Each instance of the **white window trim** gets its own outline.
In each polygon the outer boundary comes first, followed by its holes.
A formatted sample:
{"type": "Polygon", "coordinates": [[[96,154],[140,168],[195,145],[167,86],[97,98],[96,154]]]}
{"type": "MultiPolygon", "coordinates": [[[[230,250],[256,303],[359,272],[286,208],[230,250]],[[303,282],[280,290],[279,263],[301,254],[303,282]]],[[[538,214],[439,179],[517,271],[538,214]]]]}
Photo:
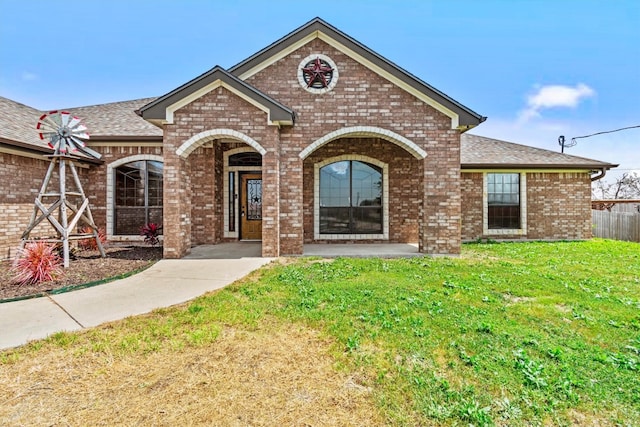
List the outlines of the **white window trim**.
{"type": "MultiPolygon", "coordinates": [[[[114,235],[115,224],[114,220],[115,198],[115,187],[114,189],[115,182],[114,175],[115,171],[118,167],[127,163],[145,160],[162,162],[164,165],[164,159],[161,155],[140,154],[119,159],[107,165],[107,170],[106,177],[107,181],[106,186],[106,213],[107,239],[111,241],[143,241],[145,236],[135,235],[114,235]]],[[[159,237],[162,241],[162,236],[159,237]]]]}
{"type": "Polygon", "coordinates": [[[224,211],[223,215],[224,221],[224,238],[239,238],[240,217],[237,213],[239,212],[239,202],[238,197],[235,198],[234,203],[234,209],[236,213],[235,218],[235,231],[229,231],[229,193],[228,189],[229,183],[229,173],[233,171],[235,176],[234,183],[234,195],[239,195],[239,184],[238,180],[239,176],[239,172],[252,171],[262,171],[262,166],[229,166],[229,157],[238,153],[251,152],[260,152],[253,148],[249,147],[242,147],[230,150],[223,153],[224,162],[223,163],[223,197],[224,211]]]}
{"type": "Polygon", "coordinates": [[[500,236],[522,236],[527,234],[527,189],[526,178],[527,174],[523,172],[501,171],[483,172],[483,235],[500,236]],[[489,229],[488,224],[488,184],[487,175],[491,173],[497,174],[504,173],[518,173],[520,176],[520,229],[489,229]]]}
{"type": "Polygon", "coordinates": [[[326,159],[314,165],[314,240],[389,240],[389,182],[388,164],[367,156],[361,155],[342,155],[326,159]],[[372,164],[381,168],[383,177],[383,193],[382,197],[383,219],[383,234],[320,234],[319,230],[320,224],[320,169],[325,166],[332,163],[346,160],[352,160],[364,162],[372,164]]]}

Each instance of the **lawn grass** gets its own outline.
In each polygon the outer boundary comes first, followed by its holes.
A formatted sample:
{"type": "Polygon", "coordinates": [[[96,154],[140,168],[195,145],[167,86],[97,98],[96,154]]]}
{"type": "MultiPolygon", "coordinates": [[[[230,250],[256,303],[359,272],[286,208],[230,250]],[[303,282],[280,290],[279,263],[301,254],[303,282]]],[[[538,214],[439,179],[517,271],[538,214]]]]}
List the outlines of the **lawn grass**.
{"type": "Polygon", "coordinates": [[[272,327],[278,331],[302,327],[317,331],[330,341],[336,370],[358,377],[363,387],[369,387],[380,411],[388,425],[640,425],[640,244],[617,242],[597,239],[589,242],[465,244],[461,258],[351,259],[299,259],[287,264],[267,267],[249,279],[178,308],[157,311],[153,316],[130,319],[82,334],[57,334],[48,340],[0,354],[0,367],[5,369],[59,348],[76,358],[88,353],[123,354],[188,353],[192,347],[214,346],[222,330],[229,327],[263,331],[272,327]]]}

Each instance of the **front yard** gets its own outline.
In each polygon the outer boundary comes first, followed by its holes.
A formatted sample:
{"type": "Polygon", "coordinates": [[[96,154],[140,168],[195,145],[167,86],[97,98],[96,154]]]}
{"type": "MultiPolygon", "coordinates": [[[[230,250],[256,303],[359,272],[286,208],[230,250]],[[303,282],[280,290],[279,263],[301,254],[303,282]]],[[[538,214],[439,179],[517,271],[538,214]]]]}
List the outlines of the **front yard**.
{"type": "Polygon", "coordinates": [[[81,424],[101,425],[162,424],[261,425],[640,425],[640,244],[597,240],[588,242],[465,244],[461,258],[357,259],[282,259],[236,284],[185,305],[126,320],[81,333],[63,333],[0,355],[0,425],[81,424]]]}

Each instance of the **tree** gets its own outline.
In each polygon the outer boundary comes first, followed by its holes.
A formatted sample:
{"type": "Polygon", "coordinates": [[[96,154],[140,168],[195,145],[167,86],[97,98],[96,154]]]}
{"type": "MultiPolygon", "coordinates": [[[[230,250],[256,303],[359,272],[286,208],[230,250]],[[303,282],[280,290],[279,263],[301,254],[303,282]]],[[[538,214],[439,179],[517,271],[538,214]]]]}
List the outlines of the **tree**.
{"type": "Polygon", "coordinates": [[[602,180],[595,181],[592,186],[592,198],[595,200],[606,200],[629,199],[640,199],[640,175],[635,172],[625,172],[613,182],[602,180]]]}

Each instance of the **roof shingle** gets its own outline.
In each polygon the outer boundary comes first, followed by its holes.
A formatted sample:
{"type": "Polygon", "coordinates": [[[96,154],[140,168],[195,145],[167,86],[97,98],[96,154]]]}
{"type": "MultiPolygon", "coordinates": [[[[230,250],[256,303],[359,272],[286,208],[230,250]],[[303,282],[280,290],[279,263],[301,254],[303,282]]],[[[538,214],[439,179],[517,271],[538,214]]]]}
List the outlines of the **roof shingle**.
{"type": "Polygon", "coordinates": [[[536,168],[549,169],[553,168],[582,169],[598,169],[615,167],[618,165],[591,159],[556,152],[548,150],[466,133],[461,135],[461,165],[463,169],[478,168],[536,168]]]}

